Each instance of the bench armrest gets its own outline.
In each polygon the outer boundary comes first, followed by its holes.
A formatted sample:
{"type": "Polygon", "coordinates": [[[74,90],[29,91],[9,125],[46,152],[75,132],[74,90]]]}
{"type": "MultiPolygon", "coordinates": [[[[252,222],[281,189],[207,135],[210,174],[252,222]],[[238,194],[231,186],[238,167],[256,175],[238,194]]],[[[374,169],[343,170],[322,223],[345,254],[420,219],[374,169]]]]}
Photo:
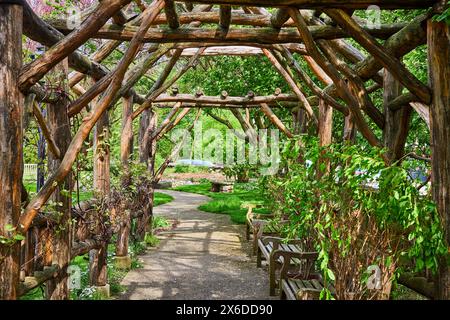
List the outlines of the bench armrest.
{"type": "Polygon", "coordinates": [[[264,236],[266,237],[263,237],[259,240],[265,245],[269,245],[267,244],[271,243],[275,246],[276,245],[278,246],[283,243],[285,239],[278,237],[268,236],[264,236]]]}
{"type": "Polygon", "coordinates": [[[276,216],[273,214],[262,214],[254,213],[249,207],[247,214],[246,213],[247,222],[251,225],[253,220],[256,219],[261,220],[265,220],[274,219],[276,216]]]}
{"type": "Polygon", "coordinates": [[[283,259],[283,263],[281,269],[280,275],[280,279],[287,279],[287,273],[292,265],[293,258],[301,261],[299,266],[299,270],[303,275],[306,279],[314,272],[313,268],[318,257],[318,252],[293,252],[281,250],[274,250],[271,255],[270,259],[275,261],[282,257],[283,259]]]}

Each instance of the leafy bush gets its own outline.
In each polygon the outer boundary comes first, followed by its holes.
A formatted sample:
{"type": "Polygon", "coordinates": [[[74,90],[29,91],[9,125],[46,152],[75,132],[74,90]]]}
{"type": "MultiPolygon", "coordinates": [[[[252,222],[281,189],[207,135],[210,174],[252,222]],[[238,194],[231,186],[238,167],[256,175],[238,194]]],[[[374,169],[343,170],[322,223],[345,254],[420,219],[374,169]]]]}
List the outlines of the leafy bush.
{"type": "Polygon", "coordinates": [[[437,258],[446,252],[439,217],[434,204],[428,197],[421,196],[418,191],[408,179],[407,168],[399,165],[386,167],[381,157],[382,150],[374,149],[363,149],[357,146],[335,144],[325,148],[320,148],[317,138],[302,138],[301,143],[294,141],[288,142],[283,153],[283,176],[264,177],[261,181],[267,199],[271,199],[273,206],[281,208],[282,212],[290,217],[289,235],[309,240],[311,247],[319,252],[320,268],[323,272],[325,279],[334,281],[338,299],[379,299],[389,297],[392,280],[403,268],[411,268],[415,271],[429,270],[434,272],[437,267],[437,258]],[[375,265],[381,269],[381,290],[369,290],[367,286],[369,279],[368,268],[375,265]],[[299,157],[308,161],[298,162],[299,157]],[[374,181],[378,183],[378,188],[374,188],[374,181]]]}
{"type": "Polygon", "coordinates": [[[233,178],[239,183],[245,183],[249,182],[250,178],[258,177],[257,176],[257,168],[255,165],[245,164],[236,164],[236,165],[225,167],[223,170],[224,175],[228,178],[233,178]]]}
{"type": "Polygon", "coordinates": [[[145,242],[147,246],[154,247],[156,247],[160,242],[160,240],[154,235],[150,233],[146,233],[144,241],[145,242]]]}
{"type": "Polygon", "coordinates": [[[161,228],[167,228],[171,226],[170,220],[169,222],[166,218],[158,216],[157,216],[152,219],[152,229],[161,228]]]}

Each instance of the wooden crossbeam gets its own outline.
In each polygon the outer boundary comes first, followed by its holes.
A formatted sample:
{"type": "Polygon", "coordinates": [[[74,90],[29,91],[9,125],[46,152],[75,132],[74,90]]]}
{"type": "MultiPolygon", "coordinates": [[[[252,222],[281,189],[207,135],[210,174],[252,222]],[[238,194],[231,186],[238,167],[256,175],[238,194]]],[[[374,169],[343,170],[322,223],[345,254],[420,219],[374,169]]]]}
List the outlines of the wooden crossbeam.
{"type": "MultiPolygon", "coordinates": [[[[302,39],[295,28],[285,28],[280,30],[272,28],[231,28],[224,34],[221,29],[213,28],[160,29],[151,28],[144,37],[143,41],[149,43],[199,42],[207,42],[216,43],[220,42],[253,43],[259,44],[288,43],[301,43],[302,39]]],[[[109,24],[100,29],[93,37],[100,39],[108,39],[124,41],[130,41],[133,37],[137,30],[137,27],[109,24]]],[[[345,38],[350,38],[349,34],[341,29],[331,26],[326,25],[324,26],[310,26],[309,29],[314,39],[328,39],[326,40],[345,38]]],[[[375,38],[386,39],[401,30],[405,24],[389,24],[384,25],[379,28],[374,28],[362,27],[366,32],[375,38]]],[[[55,25],[55,27],[65,32],[72,31],[65,25],[55,25]]]]}
{"type": "MultiPolygon", "coordinates": [[[[228,47],[220,46],[215,47],[211,47],[206,49],[202,56],[218,56],[222,55],[235,56],[247,56],[262,55],[263,53],[261,49],[248,46],[232,46],[228,47]]],[[[189,48],[184,50],[183,51],[182,56],[187,57],[193,56],[197,50],[196,48],[189,48]]]]}
{"type": "MultiPolygon", "coordinates": [[[[200,103],[184,102],[180,108],[193,108],[208,109],[212,108],[217,109],[258,109],[262,106],[259,104],[249,104],[245,105],[235,104],[228,104],[206,103],[200,103]]],[[[265,104],[269,105],[273,109],[277,109],[281,108],[286,109],[293,109],[298,108],[299,105],[298,102],[278,102],[269,102],[265,104]]],[[[159,109],[171,109],[176,105],[173,103],[158,103],[151,106],[159,109]]],[[[314,99],[308,97],[309,103],[316,102],[315,96],[314,99]]]]}
{"type": "Polygon", "coordinates": [[[248,97],[233,97],[229,96],[225,97],[207,96],[199,96],[188,94],[179,94],[174,96],[165,94],[160,96],[152,101],[156,104],[167,103],[171,103],[182,102],[183,104],[188,103],[196,103],[206,105],[212,104],[217,105],[237,105],[241,106],[246,105],[259,105],[262,103],[287,102],[298,102],[298,98],[296,95],[286,94],[275,95],[267,96],[256,96],[252,98],[248,97]]]}
{"type": "MultiPolygon", "coordinates": [[[[271,28],[266,28],[254,29],[248,28],[244,29],[230,28],[225,34],[216,29],[208,28],[190,28],[188,29],[167,30],[163,29],[150,29],[145,36],[143,41],[148,43],[183,42],[235,42],[240,43],[244,42],[263,43],[301,43],[302,39],[296,29],[286,29],[278,30],[271,28]]],[[[133,37],[136,31],[136,27],[123,27],[115,25],[108,25],[98,31],[94,37],[104,39],[109,39],[125,41],[130,41],[133,37]]],[[[347,32],[332,26],[311,26],[309,29],[314,39],[332,39],[349,38],[347,32]]],[[[386,39],[400,30],[404,25],[386,25],[379,28],[363,28],[367,33],[377,38],[386,39]]]]}
{"type": "Polygon", "coordinates": [[[403,9],[426,8],[433,6],[438,1],[432,0],[398,0],[394,1],[390,0],[183,0],[187,3],[197,3],[218,4],[222,5],[224,4],[231,5],[263,7],[294,7],[300,9],[315,9],[332,8],[355,9],[366,9],[372,5],[376,5],[383,9],[403,9]]]}
{"type": "MultiPolygon", "coordinates": [[[[275,46],[271,44],[257,44],[249,42],[239,43],[231,42],[227,43],[225,42],[211,43],[203,42],[199,43],[193,42],[184,42],[175,44],[175,48],[180,49],[185,49],[186,55],[191,55],[192,50],[186,50],[187,49],[198,49],[199,47],[203,47],[207,48],[201,55],[207,55],[208,48],[214,47],[217,48],[212,50],[214,52],[215,50],[222,51],[229,50],[225,47],[235,47],[256,48],[263,49],[261,48],[281,50],[275,46]]],[[[294,53],[297,53],[301,55],[307,55],[306,47],[302,44],[290,43],[282,45],[294,53]]],[[[245,54],[245,49],[243,49],[245,54]]]]}
{"type": "MultiPolygon", "coordinates": [[[[249,14],[232,11],[231,16],[231,24],[236,25],[242,25],[260,27],[272,27],[271,19],[271,15],[253,14],[249,14]]],[[[220,12],[214,12],[202,13],[196,13],[192,12],[179,14],[180,23],[185,24],[190,23],[196,21],[204,23],[218,24],[220,21],[220,12]]],[[[167,24],[168,21],[165,15],[158,16],[153,25],[160,25],[167,24]]],[[[284,26],[286,27],[288,26],[292,27],[293,25],[292,21],[288,21],[284,26]]]]}

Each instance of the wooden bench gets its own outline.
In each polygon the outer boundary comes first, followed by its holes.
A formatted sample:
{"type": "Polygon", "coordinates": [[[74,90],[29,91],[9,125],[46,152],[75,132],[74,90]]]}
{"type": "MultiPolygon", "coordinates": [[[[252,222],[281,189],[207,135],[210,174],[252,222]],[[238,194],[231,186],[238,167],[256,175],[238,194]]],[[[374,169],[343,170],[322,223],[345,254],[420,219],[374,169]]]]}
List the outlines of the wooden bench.
{"type": "MultiPolygon", "coordinates": [[[[281,280],[280,295],[280,300],[320,300],[320,295],[324,287],[324,284],[321,277],[317,279],[311,279],[307,280],[295,279],[289,278],[281,280]]],[[[328,287],[332,295],[335,295],[335,290],[333,286],[329,285],[328,287]]]]}
{"type": "Polygon", "coordinates": [[[232,193],[233,191],[233,183],[231,182],[213,181],[211,181],[211,192],[215,192],[220,193],[218,192],[227,193],[232,193]]]}
{"type": "Polygon", "coordinates": [[[284,273],[293,272],[297,274],[303,273],[306,279],[308,277],[312,270],[318,254],[314,252],[304,252],[304,241],[299,239],[286,241],[285,239],[267,236],[261,238],[258,240],[257,261],[257,267],[261,267],[263,258],[267,261],[269,268],[269,292],[271,296],[276,295],[276,288],[280,288],[280,282],[277,278],[277,272],[281,272],[283,267],[285,268],[284,273]]]}
{"type": "MultiPolygon", "coordinates": [[[[285,252],[278,250],[273,253],[273,259],[281,259],[283,261],[280,273],[279,292],[281,300],[320,300],[320,295],[324,287],[323,279],[320,273],[316,271],[315,266],[316,260],[318,256],[317,252],[305,253],[285,252]],[[299,267],[294,268],[292,266],[294,265],[299,267]]],[[[330,284],[327,285],[332,295],[335,295],[335,288],[330,284]]]]}
{"type": "Polygon", "coordinates": [[[271,223],[270,224],[271,220],[275,219],[275,215],[271,214],[257,214],[253,212],[254,207],[255,208],[261,207],[261,205],[253,204],[243,204],[242,207],[248,209],[246,217],[246,238],[248,242],[253,234],[252,242],[253,240],[252,249],[252,255],[255,255],[257,251],[258,241],[262,236],[278,236],[281,230],[281,226],[271,223]]]}

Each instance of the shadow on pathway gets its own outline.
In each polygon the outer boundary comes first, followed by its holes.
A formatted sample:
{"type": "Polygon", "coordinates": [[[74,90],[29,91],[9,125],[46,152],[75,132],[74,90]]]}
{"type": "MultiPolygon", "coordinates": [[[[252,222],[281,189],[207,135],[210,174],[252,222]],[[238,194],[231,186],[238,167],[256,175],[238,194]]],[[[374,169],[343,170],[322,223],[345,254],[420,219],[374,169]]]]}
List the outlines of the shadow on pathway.
{"type": "Polygon", "coordinates": [[[249,248],[248,244],[241,241],[244,237],[244,227],[231,224],[229,216],[202,212],[196,208],[200,205],[208,201],[208,197],[200,195],[166,190],[160,191],[174,197],[173,201],[155,208],[155,215],[179,220],[180,224],[174,230],[160,234],[161,242],[157,249],[148,251],[145,255],[139,257],[144,263],[143,268],[130,271],[121,283],[128,289],[119,299],[161,299],[168,300],[185,299],[189,300],[228,299],[258,299],[265,300],[270,299],[268,292],[268,276],[265,270],[257,269],[254,260],[248,257],[249,248]]]}

